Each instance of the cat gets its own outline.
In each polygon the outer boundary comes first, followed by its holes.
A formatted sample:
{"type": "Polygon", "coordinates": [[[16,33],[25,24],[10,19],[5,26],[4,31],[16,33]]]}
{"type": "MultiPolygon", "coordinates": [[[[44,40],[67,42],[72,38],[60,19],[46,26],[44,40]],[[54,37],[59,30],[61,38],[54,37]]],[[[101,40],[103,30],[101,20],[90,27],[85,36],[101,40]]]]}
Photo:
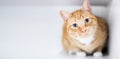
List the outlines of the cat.
{"type": "Polygon", "coordinates": [[[93,54],[93,56],[102,56],[103,54],[102,55],[102,50],[106,42],[106,41],[108,34],[108,27],[107,22],[103,19],[97,16],[93,15],[91,7],[89,3],[89,0],[83,0],[82,8],[79,10],[73,11],[72,13],[66,12],[68,11],[61,10],[60,13],[61,16],[64,21],[63,27],[62,42],[63,47],[65,51],[71,54],[75,53],[76,55],[85,56],[88,54],[93,54]]]}

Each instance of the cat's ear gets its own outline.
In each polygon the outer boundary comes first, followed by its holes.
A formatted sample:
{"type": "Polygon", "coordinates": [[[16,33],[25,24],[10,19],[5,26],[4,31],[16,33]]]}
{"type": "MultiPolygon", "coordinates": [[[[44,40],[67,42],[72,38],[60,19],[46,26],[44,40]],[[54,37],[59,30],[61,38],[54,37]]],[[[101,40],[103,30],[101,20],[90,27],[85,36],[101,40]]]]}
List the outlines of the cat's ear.
{"type": "Polygon", "coordinates": [[[64,21],[67,21],[68,17],[69,19],[70,13],[69,12],[62,10],[61,9],[60,14],[61,16],[64,21]]]}
{"type": "Polygon", "coordinates": [[[86,11],[92,12],[91,6],[89,0],[83,0],[82,9],[86,11]]]}

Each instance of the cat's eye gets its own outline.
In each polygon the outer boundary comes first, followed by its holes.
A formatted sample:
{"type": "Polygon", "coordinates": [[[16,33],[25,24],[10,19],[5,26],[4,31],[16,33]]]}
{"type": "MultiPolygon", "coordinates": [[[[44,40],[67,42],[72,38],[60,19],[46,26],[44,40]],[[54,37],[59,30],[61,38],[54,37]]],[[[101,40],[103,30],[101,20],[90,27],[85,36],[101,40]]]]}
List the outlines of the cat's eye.
{"type": "Polygon", "coordinates": [[[87,17],[84,21],[86,22],[84,23],[88,23],[89,21],[89,19],[87,17]]]}
{"type": "Polygon", "coordinates": [[[73,27],[77,27],[78,26],[75,22],[73,25],[73,27]]]}

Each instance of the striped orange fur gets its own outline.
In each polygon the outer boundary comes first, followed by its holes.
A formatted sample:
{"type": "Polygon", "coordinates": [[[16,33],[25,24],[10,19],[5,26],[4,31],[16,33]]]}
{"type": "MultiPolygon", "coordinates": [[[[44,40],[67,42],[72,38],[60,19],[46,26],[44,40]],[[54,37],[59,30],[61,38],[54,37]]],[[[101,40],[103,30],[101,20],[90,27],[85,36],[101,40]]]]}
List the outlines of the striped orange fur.
{"type": "Polygon", "coordinates": [[[83,2],[83,7],[79,10],[77,10],[71,13],[65,11],[61,11],[60,13],[64,21],[63,27],[62,42],[63,47],[65,51],[73,50],[74,51],[78,52],[83,51],[89,54],[90,54],[97,51],[102,51],[103,48],[105,43],[106,43],[106,39],[108,35],[108,29],[107,24],[105,20],[92,14],[92,11],[87,1],[87,4],[86,2],[87,0],[83,2]],[[91,43],[90,41],[88,45],[87,46],[84,42],[82,43],[82,39],[83,41],[85,40],[89,39],[87,40],[91,39],[91,43]],[[93,36],[93,37],[91,36],[92,34],[93,36]],[[81,41],[79,41],[80,39],[81,41]],[[90,36],[92,37],[89,37],[90,36]]]}

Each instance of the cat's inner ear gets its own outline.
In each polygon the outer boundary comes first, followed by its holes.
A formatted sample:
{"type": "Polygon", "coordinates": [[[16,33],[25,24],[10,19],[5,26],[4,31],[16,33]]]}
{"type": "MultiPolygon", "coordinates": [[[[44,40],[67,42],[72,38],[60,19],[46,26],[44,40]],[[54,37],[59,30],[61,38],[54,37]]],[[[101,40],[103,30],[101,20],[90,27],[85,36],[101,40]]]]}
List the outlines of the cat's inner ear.
{"type": "Polygon", "coordinates": [[[82,7],[83,10],[87,11],[92,12],[91,6],[89,0],[83,0],[82,7]]]}
{"type": "Polygon", "coordinates": [[[69,18],[70,14],[69,12],[61,10],[60,13],[60,14],[64,21],[65,21],[69,18]]]}

